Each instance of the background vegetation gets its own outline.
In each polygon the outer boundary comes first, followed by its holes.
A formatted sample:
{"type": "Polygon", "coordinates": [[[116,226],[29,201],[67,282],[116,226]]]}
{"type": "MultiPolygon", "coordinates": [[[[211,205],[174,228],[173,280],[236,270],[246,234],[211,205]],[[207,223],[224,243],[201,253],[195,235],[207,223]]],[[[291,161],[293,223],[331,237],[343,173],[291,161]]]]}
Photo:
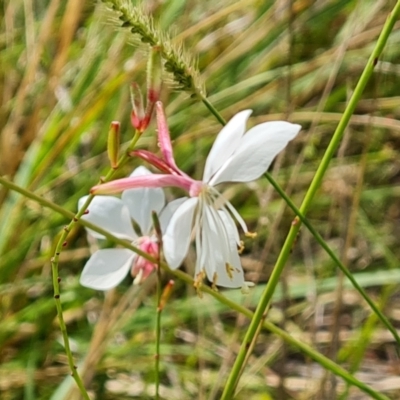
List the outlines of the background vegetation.
{"type": "MultiPolygon", "coordinates": [[[[251,125],[268,120],[283,119],[302,124],[302,133],[275,162],[270,172],[299,206],[394,2],[387,0],[314,0],[238,1],[156,0],[143,2],[145,11],[153,15],[161,30],[172,29],[175,43],[183,43],[196,59],[209,99],[227,120],[241,109],[252,108],[251,125]]],[[[125,30],[116,29],[116,15],[98,2],[75,0],[5,0],[1,3],[0,62],[0,175],[74,212],[78,201],[108,168],[106,138],[110,121],[121,120],[124,142],[131,140],[129,85],[133,80],[145,88],[146,45],[134,43],[134,36],[125,30]]],[[[399,21],[392,34],[309,213],[310,221],[398,329],[400,325],[399,289],[400,155],[400,40],[399,21]]],[[[68,219],[0,186],[0,398],[5,400],[78,399],[79,395],[69,373],[54,304],[50,262],[58,236],[68,219]]],[[[81,287],[78,281],[82,267],[97,244],[88,241],[84,229],[77,225],[69,237],[60,261],[61,298],[73,352],[87,388],[95,399],[152,398],[154,391],[155,313],[155,278],[151,277],[140,287],[131,286],[131,278],[106,295],[81,287]]],[[[361,380],[392,399],[400,398],[400,366],[394,340],[306,229],[302,228],[267,318],[347,369],[361,380]]],[[[162,395],[167,399],[218,399],[249,321],[207,295],[198,298],[194,289],[178,280],[162,318],[162,395]]],[[[262,331],[239,385],[237,399],[364,399],[368,396],[326,372],[324,368],[267,331],[262,331]]],[[[262,178],[254,183],[226,187],[225,193],[258,236],[245,242],[246,250],[242,257],[247,279],[258,283],[247,297],[234,290],[223,294],[253,309],[273,267],[294,216],[268,182],[262,178]]],[[[180,168],[200,178],[207,153],[220,127],[201,102],[176,89],[169,75],[162,94],[180,168]]],[[[154,123],[139,141],[142,147],[157,150],[154,123]]],[[[183,267],[190,275],[194,268],[194,250],[183,267]]],[[[133,158],[119,175],[128,175],[139,162],[133,158]]],[[[181,193],[168,190],[170,199],[181,193]]]]}

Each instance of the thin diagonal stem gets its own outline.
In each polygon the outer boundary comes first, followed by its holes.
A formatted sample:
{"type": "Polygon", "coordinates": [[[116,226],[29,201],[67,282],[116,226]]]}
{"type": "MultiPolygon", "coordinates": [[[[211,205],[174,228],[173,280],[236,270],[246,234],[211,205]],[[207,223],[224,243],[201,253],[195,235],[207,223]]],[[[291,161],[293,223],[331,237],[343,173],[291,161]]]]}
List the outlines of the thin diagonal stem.
{"type": "Polygon", "coordinates": [[[199,95],[201,100],[203,103],[207,108],[215,117],[221,124],[222,125],[226,125],[226,121],[224,119],[211,102],[203,95],[199,95]]]}

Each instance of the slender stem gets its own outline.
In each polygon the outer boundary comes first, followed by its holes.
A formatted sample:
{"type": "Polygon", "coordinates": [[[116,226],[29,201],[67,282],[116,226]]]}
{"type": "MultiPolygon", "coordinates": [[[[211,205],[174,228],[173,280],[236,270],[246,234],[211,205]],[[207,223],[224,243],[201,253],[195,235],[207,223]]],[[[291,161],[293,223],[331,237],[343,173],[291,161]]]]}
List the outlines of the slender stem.
{"type": "Polygon", "coordinates": [[[160,352],[161,330],[161,317],[162,309],[160,306],[162,289],[161,284],[162,284],[161,279],[161,271],[160,260],[158,256],[157,275],[157,308],[156,312],[157,316],[156,321],[156,342],[155,365],[155,384],[156,388],[155,399],[158,400],[159,398],[160,373],[160,352]]]}
{"type": "Polygon", "coordinates": [[[226,121],[224,119],[218,111],[208,99],[203,95],[199,94],[201,100],[208,109],[216,118],[221,124],[222,125],[226,125],[226,121]]]}
{"type": "Polygon", "coordinates": [[[153,211],[152,214],[153,223],[158,241],[159,246],[157,256],[157,265],[156,269],[157,277],[157,282],[156,295],[157,299],[156,320],[156,336],[155,369],[155,387],[156,385],[155,399],[159,400],[160,396],[159,392],[160,380],[160,353],[161,331],[161,315],[163,307],[161,303],[162,293],[161,261],[162,243],[162,235],[160,225],[158,218],[157,213],[153,211]]]}
{"type": "MultiPolygon", "coordinates": [[[[54,297],[56,304],[57,314],[58,318],[70,369],[71,369],[72,375],[81,393],[85,399],[89,400],[89,397],[75,366],[72,353],[70,348],[67,330],[63,317],[63,313],[60,298],[60,279],[58,270],[59,258],[63,247],[67,244],[66,240],[70,231],[76,223],[82,216],[90,204],[94,197],[94,195],[89,195],[84,204],[80,209],[73,217],[68,225],[64,227],[56,246],[55,252],[51,260],[53,285],[54,291],[54,297]]],[[[124,165],[129,158],[129,151],[133,150],[140,136],[140,132],[136,131],[134,136],[128,147],[128,150],[123,154],[118,163],[118,168],[124,165]]],[[[112,169],[111,167],[105,178],[101,179],[101,182],[107,182],[113,177],[117,169],[112,169]]]]}
{"type": "MultiPolygon", "coordinates": [[[[306,214],[320,185],[331,160],[341,140],[345,130],[359,100],[368,81],[371,76],[400,12],[400,1],[398,1],[393,10],[388,17],[371,55],[352,95],[318,168],[304,199],[300,209],[302,216],[306,214]]],[[[274,268],[256,309],[253,320],[252,319],[225,387],[222,395],[221,400],[231,399],[239,379],[243,364],[246,358],[247,348],[256,334],[258,325],[262,319],[278,283],[284,267],[289,257],[299,231],[301,224],[301,220],[299,219],[291,227],[274,268]]]]}
{"type": "MultiPolygon", "coordinates": [[[[299,340],[289,334],[272,323],[264,320],[261,325],[266,329],[284,340],[301,351],[307,356],[316,361],[326,369],[338,376],[342,378],[348,383],[355,386],[375,399],[380,400],[389,400],[389,398],[375,391],[370,387],[357,379],[350,373],[334,362],[315,350],[303,340],[299,340]]],[[[0,184],[23,195],[56,212],[69,218],[74,217],[72,213],[53,203],[15,184],[0,176],[0,184]]],[[[157,263],[157,260],[134,246],[130,243],[114,236],[107,231],[81,218],[78,223],[101,234],[114,243],[122,246],[133,251],[153,263],[157,263]]],[[[225,297],[220,293],[207,286],[203,285],[202,291],[208,294],[227,307],[240,313],[250,319],[254,319],[254,313],[244,307],[225,297]]],[[[194,284],[193,278],[184,272],[179,270],[171,270],[164,262],[160,262],[160,266],[165,270],[187,284],[194,284]]]]}

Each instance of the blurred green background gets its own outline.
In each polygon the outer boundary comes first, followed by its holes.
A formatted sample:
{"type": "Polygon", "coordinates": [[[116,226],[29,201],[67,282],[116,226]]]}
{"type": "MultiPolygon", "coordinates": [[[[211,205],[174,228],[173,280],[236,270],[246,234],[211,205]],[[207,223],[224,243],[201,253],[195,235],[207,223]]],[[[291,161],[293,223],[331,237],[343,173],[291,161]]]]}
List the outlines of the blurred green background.
{"type": "MultiPolygon", "coordinates": [[[[296,204],[300,203],[374,45],[394,1],[314,0],[238,1],[154,0],[142,2],[144,11],[154,16],[160,30],[171,30],[175,42],[192,54],[211,101],[226,119],[246,108],[254,109],[249,125],[280,118],[303,125],[301,134],[274,163],[270,171],[296,204]]],[[[5,0],[1,1],[0,63],[0,175],[74,212],[78,202],[108,169],[106,146],[108,126],[112,120],[120,120],[123,142],[131,140],[129,85],[134,80],[145,90],[147,47],[126,30],[118,29],[118,15],[99,2],[76,0],[5,0]]],[[[310,220],[396,327],[400,327],[399,285],[400,187],[400,21],[393,31],[310,212],[310,220]]],[[[62,227],[69,222],[64,217],[0,186],[0,399],[79,399],[67,365],[53,299],[50,259],[62,227]]],[[[81,287],[78,281],[83,265],[98,244],[88,241],[84,230],[78,225],[70,234],[60,262],[61,297],[73,352],[91,396],[97,399],[151,399],[154,393],[155,311],[155,277],[134,288],[130,277],[108,295],[81,287]]],[[[399,360],[392,337],[384,330],[357,293],[342,278],[332,262],[304,227],[300,234],[268,318],[300,340],[305,341],[393,399],[400,398],[399,360]]],[[[162,394],[165,399],[218,399],[248,322],[206,295],[199,299],[193,288],[176,281],[174,293],[162,316],[162,394]]],[[[323,368],[267,332],[262,332],[240,383],[237,399],[367,399],[356,388],[346,392],[344,383],[326,373],[323,368]]],[[[264,178],[256,182],[221,188],[258,237],[245,240],[246,249],[242,257],[247,279],[258,283],[247,297],[234,290],[224,294],[249,307],[255,306],[294,217],[264,178]]],[[[203,104],[180,91],[166,73],[162,96],[180,168],[200,179],[206,156],[220,126],[203,104]]],[[[157,152],[154,121],[138,145],[157,152]]],[[[133,158],[118,176],[126,176],[141,162],[133,158]]],[[[195,258],[193,249],[183,268],[192,274],[195,258]]],[[[169,199],[182,193],[167,189],[169,199]]]]}

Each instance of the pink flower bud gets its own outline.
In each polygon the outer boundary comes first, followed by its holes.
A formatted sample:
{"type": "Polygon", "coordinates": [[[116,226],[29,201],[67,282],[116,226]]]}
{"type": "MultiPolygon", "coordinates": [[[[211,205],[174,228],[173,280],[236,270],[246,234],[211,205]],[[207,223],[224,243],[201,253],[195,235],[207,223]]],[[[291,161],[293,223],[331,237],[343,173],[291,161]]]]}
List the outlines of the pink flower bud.
{"type": "Polygon", "coordinates": [[[145,131],[142,127],[145,116],[145,112],[143,102],[143,98],[142,93],[137,83],[131,83],[131,100],[132,104],[131,121],[133,127],[141,132],[145,131]]]}
{"type": "MultiPolygon", "coordinates": [[[[138,284],[144,281],[152,272],[157,266],[139,255],[135,260],[131,270],[131,275],[135,278],[134,283],[138,284]]],[[[148,236],[139,238],[139,248],[144,252],[150,255],[155,258],[157,258],[159,249],[157,244],[151,238],[147,237],[148,236]]]]}

